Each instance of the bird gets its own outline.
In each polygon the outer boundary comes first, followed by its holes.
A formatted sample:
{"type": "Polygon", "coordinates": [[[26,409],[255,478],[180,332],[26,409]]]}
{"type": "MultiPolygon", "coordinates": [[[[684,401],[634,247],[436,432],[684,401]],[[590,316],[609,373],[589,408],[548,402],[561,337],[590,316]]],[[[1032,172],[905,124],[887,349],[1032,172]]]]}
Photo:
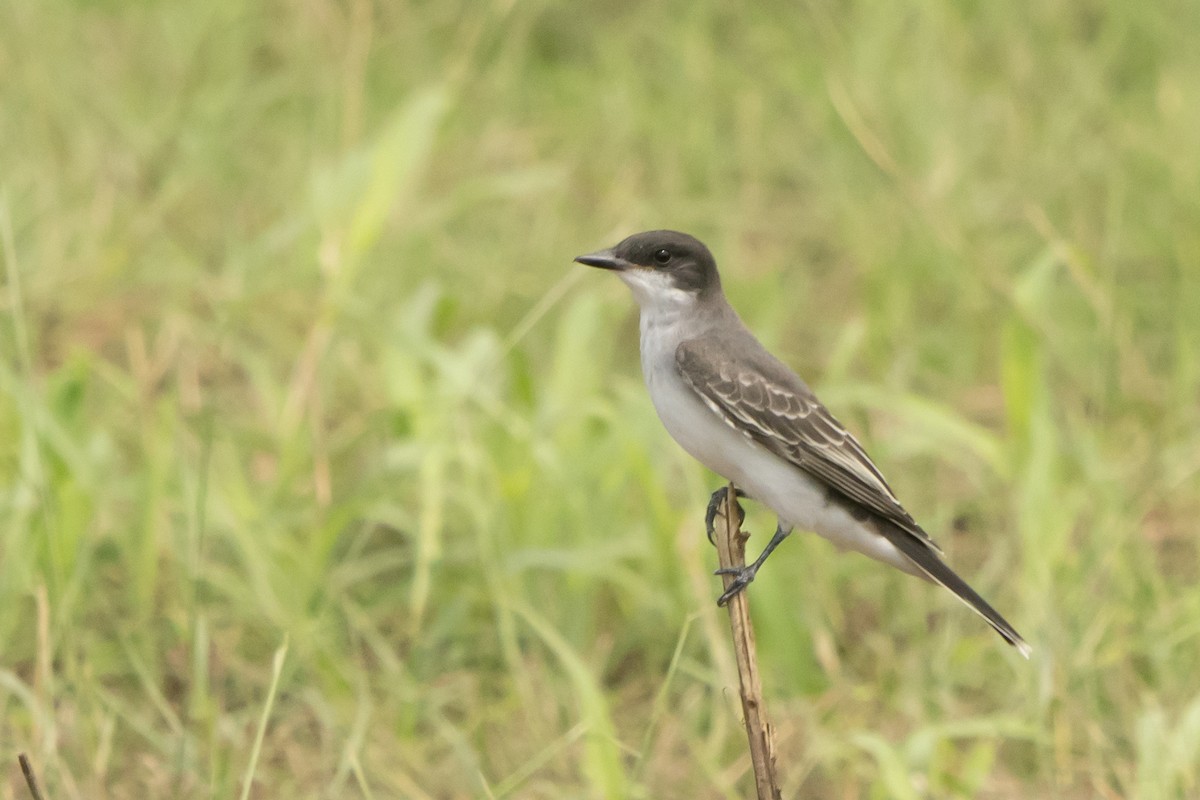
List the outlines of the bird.
{"type": "MultiPolygon", "coordinates": [[[[651,401],[665,429],[686,452],[736,487],[737,493],[766,506],[778,517],[775,533],[760,555],[747,566],[716,571],[733,577],[717,604],[723,605],[749,585],[772,552],[797,528],[817,533],[844,550],[852,550],[949,589],[1027,659],[1032,650],[1015,628],[945,563],[942,551],[907,511],[857,439],[837,420],[794,371],[766,350],[728,302],[712,252],[694,236],[671,230],[654,230],[631,235],[613,247],[574,258],[580,264],[614,272],[629,288],[640,309],[640,361],[651,401]]],[[[711,540],[713,519],[728,486],[712,494],[706,520],[711,540]]]]}

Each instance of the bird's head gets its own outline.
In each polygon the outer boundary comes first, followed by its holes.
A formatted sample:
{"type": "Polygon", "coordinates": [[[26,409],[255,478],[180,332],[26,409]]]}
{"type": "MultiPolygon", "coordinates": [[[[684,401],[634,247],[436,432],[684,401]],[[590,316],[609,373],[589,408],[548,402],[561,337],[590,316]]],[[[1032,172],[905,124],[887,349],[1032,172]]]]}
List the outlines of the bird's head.
{"type": "Polygon", "coordinates": [[[575,261],[590,266],[612,270],[630,287],[639,305],[644,308],[689,305],[714,294],[720,294],[720,281],[714,258],[706,246],[694,237],[677,231],[657,230],[631,235],[612,248],[577,257],[575,261]]]}

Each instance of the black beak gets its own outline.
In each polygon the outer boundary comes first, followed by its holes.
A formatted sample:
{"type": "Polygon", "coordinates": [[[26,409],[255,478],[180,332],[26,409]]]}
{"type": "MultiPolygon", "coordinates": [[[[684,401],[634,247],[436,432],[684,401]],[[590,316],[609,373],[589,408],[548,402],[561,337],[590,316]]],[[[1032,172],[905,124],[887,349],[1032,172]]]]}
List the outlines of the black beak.
{"type": "Polygon", "coordinates": [[[622,271],[632,266],[628,261],[614,255],[612,250],[603,250],[595,253],[578,256],[573,260],[579,263],[594,267],[617,271],[622,271]]]}

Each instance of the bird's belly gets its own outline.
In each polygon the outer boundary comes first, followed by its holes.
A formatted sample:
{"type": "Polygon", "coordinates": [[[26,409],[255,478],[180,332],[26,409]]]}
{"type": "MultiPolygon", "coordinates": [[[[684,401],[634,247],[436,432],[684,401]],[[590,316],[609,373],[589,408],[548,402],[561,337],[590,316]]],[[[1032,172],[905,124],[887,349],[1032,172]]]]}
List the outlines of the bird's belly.
{"type": "Polygon", "coordinates": [[[649,387],[658,415],[672,437],[693,457],[746,492],[749,497],[771,509],[786,529],[792,527],[815,532],[841,548],[855,550],[916,575],[916,566],[888,541],[857,518],[818,481],[799,468],[771,452],[728,424],[679,379],[659,381],[649,387]]]}
{"type": "Polygon", "coordinates": [[[710,469],[747,490],[744,481],[747,472],[755,472],[750,468],[767,457],[778,459],[740,432],[733,429],[718,415],[704,404],[693,391],[674,376],[658,380],[647,373],[647,382],[658,416],[668,432],[684,450],[710,469]]]}

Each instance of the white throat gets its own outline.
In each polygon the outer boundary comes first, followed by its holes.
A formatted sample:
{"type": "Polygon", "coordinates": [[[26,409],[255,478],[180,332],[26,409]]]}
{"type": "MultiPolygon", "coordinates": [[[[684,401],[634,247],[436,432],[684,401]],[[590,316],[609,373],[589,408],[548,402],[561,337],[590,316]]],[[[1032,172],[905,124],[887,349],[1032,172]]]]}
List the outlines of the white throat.
{"type": "Polygon", "coordinates": [[[695,293],[678,288],[670,275],[651,270],[635,268],[619,272],[618,277],[629,286],[640,309],[644,326],[647,317],[663,323],[687,314],[694,309],[699,300],[695,293]]]}
{"type": "Polygon", "coordinates": [[[698,298],[696,294],[677,288],[669,275],[645,269],[633,269],[620,272],[618,276],[629,286],[640,309],[640,352],[644,376],[653,396],[657,381],[674,373],[674,353],[679,344],[692,335],[699,320],[698,298]]]}

